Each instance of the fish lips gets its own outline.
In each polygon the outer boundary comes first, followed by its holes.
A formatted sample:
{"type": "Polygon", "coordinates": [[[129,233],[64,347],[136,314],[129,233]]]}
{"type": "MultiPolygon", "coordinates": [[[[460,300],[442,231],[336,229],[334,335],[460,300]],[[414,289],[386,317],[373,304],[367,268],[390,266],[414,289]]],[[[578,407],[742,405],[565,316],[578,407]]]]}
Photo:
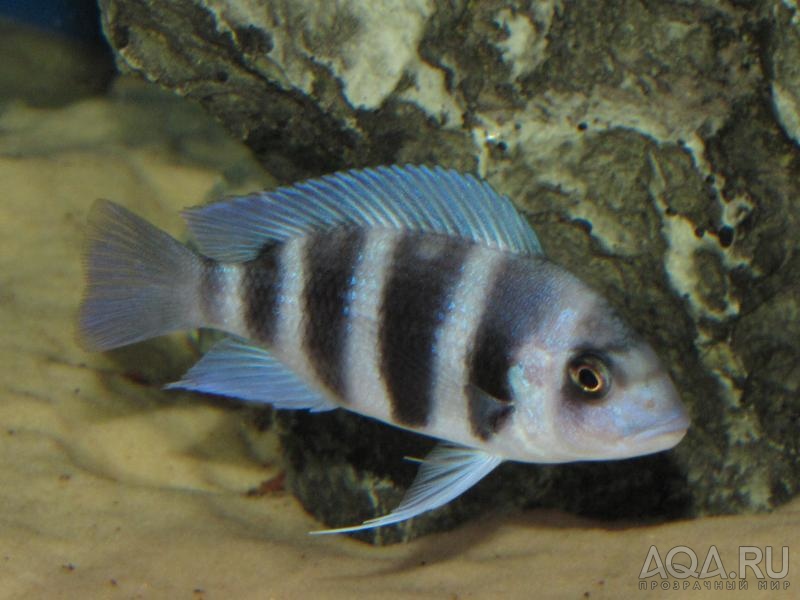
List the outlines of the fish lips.
{"type": "Polygon", "coordinates": [[[628,443],[641,449],[641,454],[647,454],[669,449],[677,445],[685,436],[690,425],[688,410],[681,404],[676,416],[668,420],[660,422],[657,426],[644,429],[637,433],[632,434],[628,439],[628,443]]]}

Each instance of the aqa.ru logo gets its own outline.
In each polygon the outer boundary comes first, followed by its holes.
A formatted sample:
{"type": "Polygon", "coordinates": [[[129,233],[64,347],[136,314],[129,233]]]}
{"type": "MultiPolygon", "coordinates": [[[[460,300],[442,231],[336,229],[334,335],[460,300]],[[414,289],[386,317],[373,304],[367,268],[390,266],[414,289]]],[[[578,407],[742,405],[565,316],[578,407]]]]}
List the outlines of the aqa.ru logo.
{"type": "Polygon", "coordinates": [[[639,576],[639,589],[685,590],[694,589],[747,590],[749,586],[748,573],[756,579],[757,589],[784,590],[788,589],[790,584],[787,578],[789,569],[789,547],[783,546],[780,553],[781,560],[779,570],[774,570],[774,552],[772,546],[766,546],[763,550],[756,546],[739,546],[738,570],[727,570],[716,547],[711,545],[698,571],[700,563],[696,552],[687,546],[677,546],[669,550],[663,558],[655,546],[650,547],[639,576]],[[683,581],[669,581],[670,578],[683,581]]]}

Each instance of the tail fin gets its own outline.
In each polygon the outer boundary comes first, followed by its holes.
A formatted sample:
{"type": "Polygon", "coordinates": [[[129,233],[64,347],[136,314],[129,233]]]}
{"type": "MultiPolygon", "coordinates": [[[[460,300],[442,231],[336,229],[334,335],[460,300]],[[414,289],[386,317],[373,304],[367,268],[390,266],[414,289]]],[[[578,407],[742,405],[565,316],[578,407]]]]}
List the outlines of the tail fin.
{"type": "Polygon", "coordinates": [[[79,316],[79,334],[84,345],[91,350],[106,350],[165,334],[174,331],[202,326],[199,304],[199,289],[203,267],[202,259],[178,241],[126,209],[109,201],[97,200],[89,215],[87,241],[84,258],[87,285],[79,316]]]}

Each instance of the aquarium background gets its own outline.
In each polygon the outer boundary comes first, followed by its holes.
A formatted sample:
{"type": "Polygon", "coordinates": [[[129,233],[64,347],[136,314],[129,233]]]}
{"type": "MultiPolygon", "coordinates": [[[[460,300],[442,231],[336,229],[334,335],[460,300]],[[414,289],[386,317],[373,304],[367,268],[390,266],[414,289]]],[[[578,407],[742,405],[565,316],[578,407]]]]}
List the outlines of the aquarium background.
{"type": "Polygon", "coordinates": [[[622,597],[641,593],[639,575],[650,547],[688,546],[704,558],[711,543],[734,565],[740,546],[792,546],[798,530],[798,385],[797,237],[800,119],[799,18],[794,3],[549,3],[341,3],[326,11],[306,2],[0,3],[0,180],[1,366],[0,507],[3,558],[0,594],[9,597],[278,597],[378,595],[382,597],[622,597]],[[81,252],[84,217],[96,197],[118,201],[182,238],[186,234],[177,212],[186,206],[344,168],[406,162],[440,164],[479,173],[516,202],[534,225],[549,255],[601,289],[657,347],[691,409],[694,425],[686,441],[670,453],[619,463],[543,467],[509,464],[446,512],[367,541],[408,543],[378,548],[350,538],[310,538],[304,534],[328,521],[384,510],[396,500],[411,477],[402,456],[425,442],[349,416],[278,417],[227,400],[162,392],[208,345],[203,336],[177,336],[102,355],[85,354],[74,340],[74,319],[81,292],[81,252]]]}

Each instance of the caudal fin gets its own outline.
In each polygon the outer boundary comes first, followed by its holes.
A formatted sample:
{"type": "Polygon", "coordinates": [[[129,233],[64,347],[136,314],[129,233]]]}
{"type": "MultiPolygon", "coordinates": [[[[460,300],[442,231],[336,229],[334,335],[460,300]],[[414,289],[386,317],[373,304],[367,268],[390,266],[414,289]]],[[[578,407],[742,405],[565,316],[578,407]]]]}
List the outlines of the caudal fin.
{"type": "Polygon", "coordinates": [[[79,334],[84,345],[91,350],[107,350],[179,330],[202,326],[199,306],[199,288],[203,267],[202,259],[181,243],[121,206],[107,200],[97,200],[90,211],[84,261],[87,284],[79,315],[79,334]]]}

